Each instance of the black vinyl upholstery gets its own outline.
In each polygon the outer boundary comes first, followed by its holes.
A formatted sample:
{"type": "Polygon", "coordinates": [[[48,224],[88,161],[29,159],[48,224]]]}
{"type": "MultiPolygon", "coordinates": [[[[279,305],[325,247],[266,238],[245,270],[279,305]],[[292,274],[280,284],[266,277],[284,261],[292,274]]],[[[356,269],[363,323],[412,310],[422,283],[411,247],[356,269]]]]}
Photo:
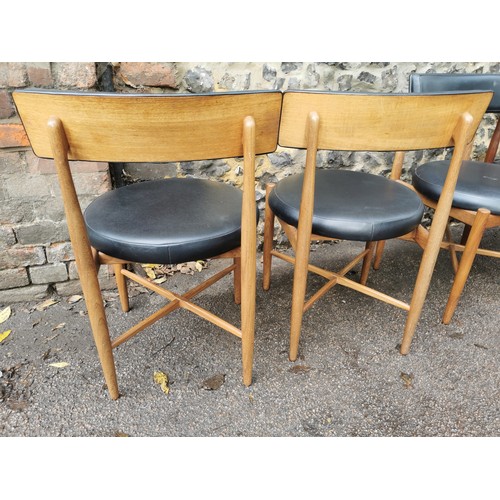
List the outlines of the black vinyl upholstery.
{"type": "MultiPolygon", "coordinates": [[[[488,208],[492,214],[500,214],[500,165],[475,161],[463,161],[453,199],[453,207],[476,211],[480,208],[488,208]]],[[[500,74],[467,74],[427,73],[425,74],[410,74],[409,92],[419,93],[426,92],[489,90],[495,92],[486,111],[488,113],[500,113],[500,74]]],[[[416,167],[412,174],[412,182],[415,188],[425,196],[434,201],[438,200],[443,187],[450,161],[433,161],[416,167]]]]}
{"type": "Polygon", "coordinates": [[[429,73],[421,74],[415,73],[410,75],[409,86],[410,92],[417,93],[424,93],[456,91],[486,90],[495,92],[486,111],[488,113],[496,113],[500,112],[500,74],[476,74],[454,73],[429,73]]]}
{"type": "MultiPolygon", "coordinates": [[[[312,230],[315,235],[358,241],[375,241],[397,237],[412,231],[421,221],[424,209],[423,205],[418,195],[403,185],[378,175],[352,171],[318,169],[316,173],[313,224],[312,230]]],[[[278,182],[270,194],[269,203],[276,216],[296,228],[298,223],[303,174],[288,177],[278,182]]]]}
{"type": "Polygon", "coordinates": [[[84,216],[91,245],[102,253],[133,262],[163,264],[172,264],[213,257],[240,246],[242,193],[240,189],[224,183],[201,179],[183,178],[172,178],[133,184],[105,193],[90,204],[85,211],[84,216]],[[184,212],[178,208],[183,206],[187,207],[184,212]]]}
{"type": "MultiPolygon", "coordinates": [[[[485,208],[490,210],[492,214],[500,215],[500,165],[473,161],[463,161],[453,198],[453,207],[476,211],[480,208],[485,208]]],[[[414,186],[420,193],[434,201],[438,200],[441,193],[449,166],[449,162],[444,160],[431,162],[419,166],[412,172],[412,182],[414,186]]]]}

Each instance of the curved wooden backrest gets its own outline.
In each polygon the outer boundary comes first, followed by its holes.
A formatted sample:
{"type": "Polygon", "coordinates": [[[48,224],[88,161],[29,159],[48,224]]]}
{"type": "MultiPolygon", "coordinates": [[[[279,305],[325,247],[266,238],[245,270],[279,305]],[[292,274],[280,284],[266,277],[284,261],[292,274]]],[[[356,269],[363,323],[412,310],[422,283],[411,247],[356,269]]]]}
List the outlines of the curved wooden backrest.
{"type": "MultiPolygon", "coordinates": [[[[318,149],[348,150],[355,151],[404,151],[447,147],[453,145],[453,134],[459,118],[463,113],[468,113],[474,118],[470,131],[475,132],[492,97],[492,92],[476,92],[429,94],[372,94],[328,92],[289,91],[284,93],[279,139],[279,146],[298,148],[306,148],[306,126],[307,118],[312,111],[319,115],[319,130],[318,149]]],[[[468,142],[474,137],[469,135],[468,142]]]]}
{"type": "Polygon", "coordinates": [[[242,136],[244,118],[252,115],[256,124],[256,137],[255,154],[271,153],[276,149],[281,108],[282,93],[278,91],[263,91],[199,94],[133,94],[67,92],[31,89],[14,91],[13,98],[35,154],[40,157],[53,158],[47,127],[50,117],[61,119],[69,145],[69,160],[80,160],[120,162],[163,162],[226,158],[243,156],[242,136]]]}

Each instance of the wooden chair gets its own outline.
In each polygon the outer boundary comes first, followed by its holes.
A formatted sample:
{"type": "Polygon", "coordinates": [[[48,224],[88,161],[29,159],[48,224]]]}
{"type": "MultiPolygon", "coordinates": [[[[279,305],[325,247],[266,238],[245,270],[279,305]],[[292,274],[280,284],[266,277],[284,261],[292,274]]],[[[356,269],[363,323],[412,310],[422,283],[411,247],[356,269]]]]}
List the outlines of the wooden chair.
{"type": "Polygon", "coordinates": [[[256,253],[255,155],[274,151],[276,147],[282,94],[266,91],[183,95],[179,94],[145,95],[63,92],[32,89],[13,92],[14,100],[36,156],[55,159],[71,240],[92,330],[110,396],[114,399],[119,397],[114,360],[112,350],[148,326],[178,308],[187,309],[242,339],[243,383],[250,386],[252,378],[255,309],[256,253]],[[73,182],[69,160],[123,162],[169,162],[244,157],[243,191],[231,185],[202,179],[174,178],[134,184],[110,191],[99,197],[82,214],[73,182]],[[161,309],[120,335],[111,340],[97,276],[101,263],[114,266],[123,311],[129,310],[126,278],[133,280],[170,301],[161,309]],[[231,259],[232,264],[181,296],[127,270],[128,263],[172,264],[207,258],[231,259]],[[237,327],[192,302],[195,296],[231,272],[234,276],[234,300],[241,305],[241,328],[237,327]]]}
{"type": "MultiPolygon", "coordinates": [[[[480,247],[481,239],[486,229],[500,226],[500,164],[494,163],[500,142],[500,121],[497,115],[497,122],[483,162],[477,161],[464,161],[460,170],[450,214],[451,219],[464,223],[464,230],[460,244],[453,243],[450,229],[443,246],[448,247],[451,254],[455,277],[442,320],[447,325],[451,320],[471,269],[476,254],[500,258],[500,250],[484,249],[480,247]],[[459,265],[456,255],[457,250],[463,252],[459,265]]],[[[485,113],[500,113],[500,74],[411,74],[410,79],[410,91],[415,93],[424,92],[476,90],[490,90],[495,93],[485,113]]],[[[449,165],[449,160],[431,162],[418,166],[412,174],[412,183],[426,206],[435,208],[443,189],[443,184],[449,165]]]]}
{"type": "Polygon", "coordinates": [[[297,357],[303,313],[307,310],[334,285],[340,284],[406,310],[408,314],[401,347],[401,354],[408,354],[413,335],[422,310],[448,217],[459,167],[491,97],[491,92],[450,95],[416,95],[339,93],[290,91],[284,94],[278,144],[284,147],[307,149],[304,173],[287,177],[267,189],[264,246],[264,265],[263,288],[269,290],[272,256],[277,257],[294,264],[289,357],[293,362],[297,357]],[[454,144],[454,152],[445,186],[429,234],[420,224],[424,208],[418,195],[409,185],[369,173],[331,169],[316,169],[317,150],[382,151],[402,151],[446,147],[454,144]],[[397,237],[416,240],[425,248],[422,258],[412,298],[409,304],[366,286],[375,241],[397,237]],[[339,239],[367,242],[357,257],[339,272],[331,272],[309,263],[310,239],[339,239]],[[294,251],[295,258],[272,249],[275,216],[285,232],[294,251]],[[309,271],[326,278],[327,283],[304,303],[307,275],[309,271]],[[360,283],[347,278],[347,272],[363,261],[360,283]]]}

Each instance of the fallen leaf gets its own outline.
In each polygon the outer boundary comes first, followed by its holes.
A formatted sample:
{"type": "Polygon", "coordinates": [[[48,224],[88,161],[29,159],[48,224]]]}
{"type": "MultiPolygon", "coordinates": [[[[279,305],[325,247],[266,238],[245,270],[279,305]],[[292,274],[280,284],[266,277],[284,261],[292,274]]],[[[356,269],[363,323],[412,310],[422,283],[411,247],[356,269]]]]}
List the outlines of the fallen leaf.
{"type": "Polygon", "coordinates": [[[0,323],[2,323],[6,321],[10,316],[11,314],[11,309],[9,305],[7,308],[3,309],[0,313],[0,323]]]}
{"type": "Polygon", "coordinates": [[[222,386],[225,381],[225,374],[217,374],[205,380],[202,384],[202,388],[208,390],[217,390],[222,386]]]}
{"type": "Polygon", "coordinates": [[[414,377],[413,374],[408,374],[401,372],[400,376],[404,383],[406,388],[412,388],[413,386],[413,381],[414,377]]]}
{"type": "Polygon", "coordinates": [[[19,411],[23,410],[27,408],[28,404],[26,401],[13,401],[9,400],[8,402],[7,400],[7,405],[11,410],[15,411],[19,411]]]}
{"type": "Polygon", "coordinates": [[[123,433],[125,432],[118,431],[116,432],[115,432],[114,436],[117,437],[130,437],[129,434],[123,433]]]}
{"type": "Polygon", "coordinates": [[[45,301],[36,306],[35,309],[39,311],[43,311],[49,307],[59,302],[53,299],[49,299],[45,301]]]}
{"type": "Polygon", "coordinates": [[[165,282],[167,279],[167,278],[163,276],[163,277],[157,279],[153,279],[153,282],[157,284],[161,284],[165,282]]]}
{"type": "Polygon", "coordinates": [[[195,262],[195,267],[198,272],[201,272],[206,266],[204,261],[199,260],[195,262]]]}
{"type": "Polygon", "coordinates": [[[10,335],[11,331],[12,330],[8,330],[0,334],[0,343],[2,342],[10,335]]]}
{"type": "Polygon", "coordinates": [[[75,303],[79,301],[83,298],[81,295],[73,295],[68,298],[68,303],[75,303]]]}
{"type": "Polygon", "coordinates": [[[154,382],[160,385],[162,391],[166,394],[168,394],[170,389],[169,390],[168,383],[168,375],[161,371],[155,371],[153,377],[154,382]]]}
{"type": "Polygon", "coordinates": [[[51,363],[48,365],[57,368],[63,368],[69,366],[69,363],[65,362],[58,362],[54,363],[51,363]]]}
{"type": "Polygon", "coordinates": [[[53,328],[52,329],[51,331],[55,331],[55,330],[63,328],[66,324],[66,322],[65,324],[64,322],[59,324],[53,328]]]}
{"type": "Polygon", "coordinates": [[[145,271],[148,277],[152,280],[156,279],[156,275],[154,271],[153,270],[149,268],[145,268],[145,271]]]}
{"type": "Polygon", "coordinates": [[[289,369],[290,372],[295,373],[305,373],[311,370],[311,369],[309,366],[305,365],[295,365],[289,369]]]}

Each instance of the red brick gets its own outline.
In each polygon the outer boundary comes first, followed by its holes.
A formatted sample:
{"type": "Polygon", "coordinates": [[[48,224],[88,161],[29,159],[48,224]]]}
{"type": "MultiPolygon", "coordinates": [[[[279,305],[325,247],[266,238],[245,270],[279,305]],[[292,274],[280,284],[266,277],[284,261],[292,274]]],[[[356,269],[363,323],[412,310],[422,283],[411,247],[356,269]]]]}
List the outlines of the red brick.
{"type": "Polygon", "coordinates": [[[53,85],[53,81],[50,67],[50,63],[28,63],[27,69],[27,73],[29,80],[33,86],[42,87],[49,87],[53,85]]]}
{"type": "Polygon", "coordinates": [[[26,134],[24,128],[21,124],[5,123],[0,125],[0,148],[27,146],[31,145],[30,144],[26,134]]]}
{"type": "Polygon", "coordinates": [[[150,63],[146,62],[136,63],[130,63],[120,63],[118,75],[126,84],[135,88],[144,86],[155,87],[163,87],[178,88],[176,81],[175,70],[171,64],[167,63],[150,63]]]}
{"type": "Polygon", "coordinates": [[[9,94],[7,90],[0,90],[0,119],[4,119],[9,118],[15,114],[15,109],[12,101],[9,94]]]}

